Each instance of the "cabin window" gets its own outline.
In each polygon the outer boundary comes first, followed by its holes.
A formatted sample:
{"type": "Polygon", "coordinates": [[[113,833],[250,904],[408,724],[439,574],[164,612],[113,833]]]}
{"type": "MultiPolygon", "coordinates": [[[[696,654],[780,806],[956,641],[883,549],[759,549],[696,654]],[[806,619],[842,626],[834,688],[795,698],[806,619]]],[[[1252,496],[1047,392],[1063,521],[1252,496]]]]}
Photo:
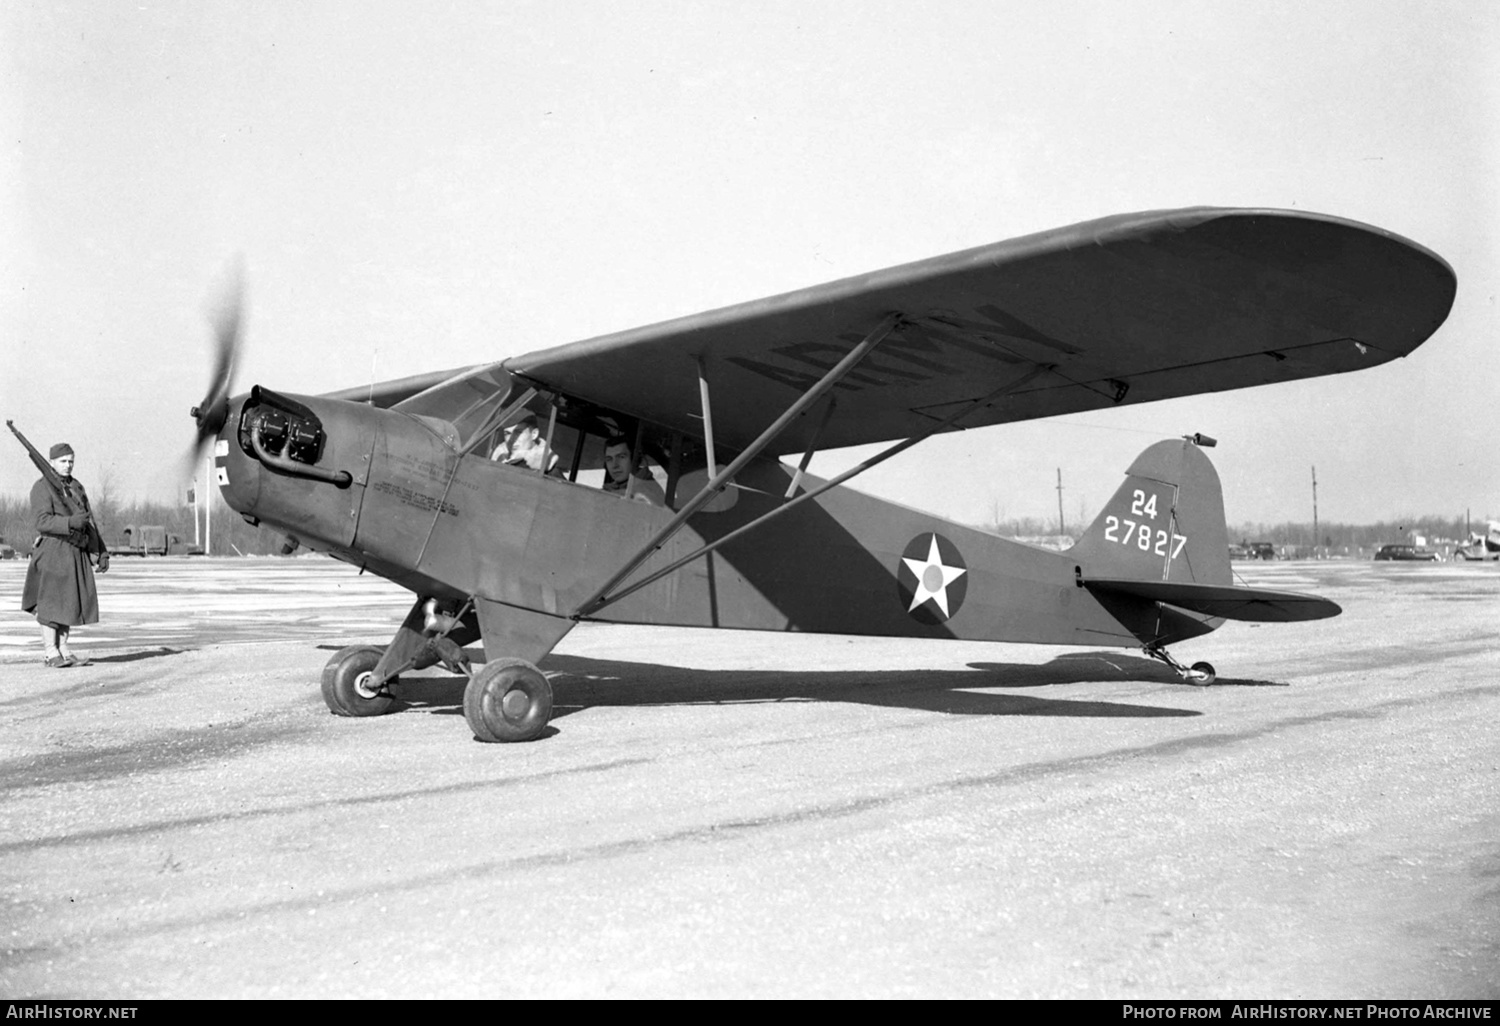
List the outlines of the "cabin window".
{"type": "MultiPolygon", "coordinates": [[[[631,441],[637,463],[637,481],[648,481],[662,492],[669,509],[692,498],[708,480],[706,453],[699,439],[564,395],[525,389],[519,381],[502,405],[494,409],[484,435],[469,450],[509,469],[539,473],[545,463],[547,476],[592,489],[604,489],[606,478],[606,441],[617,435],[631,441]],[[531,454],[531,459],[519,459],[519,448],[531,454]],[[523,428],[534,425],[532,432],[522,433],[523,428]]],[[[717,505],[732,505],[733,495],[729,496],[717,505]]],[[[720,466],[733,453],[720,453],[720,466]]]]}
{"type": "Polygon", "coordinates": [[[648,481],[663,494],[669,507],[673,506],[681,475],[705,465],[701,442],[660,426],[565,396],[543,395],[526,407],[535,416],[544,433],[551,424],[550,452],[556,457],[550,475],[591,489],[603,489],[606,482],[606,440],[616,436],[629,440],[635,455],[638,481],[648,481]]]}

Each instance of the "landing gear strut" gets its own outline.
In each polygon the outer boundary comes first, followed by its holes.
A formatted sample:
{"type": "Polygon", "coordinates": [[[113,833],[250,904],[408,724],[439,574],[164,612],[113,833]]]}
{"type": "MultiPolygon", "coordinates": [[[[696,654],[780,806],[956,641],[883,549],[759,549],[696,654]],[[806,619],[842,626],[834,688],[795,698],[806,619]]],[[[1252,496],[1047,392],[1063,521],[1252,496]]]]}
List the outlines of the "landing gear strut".
{"type": "Polygon", "coordinates": [[[396,701],[387,688],[389,684],[395,682],[395,677],[377,683],[374,671],[384,651],[380,648],[373,646],[351,646],[341,650],[333,656],[325,666],[322,675],[322,694],[329,709],[335,715],[358,717],[382,715],[390,710],[396,701]]]}
{"type": "MultiPolygon", "coordinates": [[[[472,615],[475,602],[472,598],[455,613],[444,611],[433,598],[419,598],[389,646],[352,646],[339,651],[323,669],[322,694],[331,713],[346,716],[376,716],[390,711],[398,704],[389,687],[399,683],[399,673],[440,663],[449,671],[467,677],[463,705],[466,720],[478,740],[488,742],[521,742],[534,740],[544,733],[552,712],[553,696],[547,677],[532,663],[520,658],[497,658],[476,669],[465,654],[462,645],[481,636],[481,628],[472,615]]],[[[505,607],[504,616],[495,613],[501,604],[479,600],[480,614],[491,613],[484,635],[543,655],[572,624],[570,620],[505,607]]]]}
{"type": "Polygon", "coordinates": [[[1186,683],[1196,686],[1210,686],[1216,681],[1216,673],[1214,667],[1209,662],[1198,662],[1187,667],[1172,657],[1162,645],[1149,644],[1143,647],[1143,652],[1148,656],[1164,663],[1172,668],[1186,683]]]}
{"type": "Polygon", "coordinates": [[[478,632],[463,620],[470,607],[466,603],[457,614],[442,613],[434,599],[419,599],[388,647],[351,646],[338,651],[325,666],[322,675],[322,693],[330,712],[336,715],[357,717],[383,715],[397,706],[390,687],[400,682],[399,674],[411,669],[421,669],[439,663],[451,672],[472,676],[470,663],[461,645],[478,632]]]}

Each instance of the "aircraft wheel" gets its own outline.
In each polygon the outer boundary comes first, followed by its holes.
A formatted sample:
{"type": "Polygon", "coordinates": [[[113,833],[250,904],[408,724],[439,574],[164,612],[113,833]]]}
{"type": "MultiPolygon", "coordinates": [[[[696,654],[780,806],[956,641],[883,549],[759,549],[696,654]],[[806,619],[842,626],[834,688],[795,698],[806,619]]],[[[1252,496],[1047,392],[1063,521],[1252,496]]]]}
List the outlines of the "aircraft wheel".
{"type": "MultiPolygon", "coordinates": [[[[333,656],[325,666],[322,675],[322,695],[330,711],[336,715],[356,717],[380,715],[389,712],[396,700],[383,690],[377,691],[369,686],[373,672],[383,653],[380,648],[372,646],[351,646],[341,650],[333,656]]],[[[386,684],[394,683],[394,678],[386,684]]]]}
{"type": "Polygon", "coordinates": [[[1190,667],[1187,682],[1196,686],[1210,686],[1216,681],[1216,673],[1214,667],[1209,662],[1197,662],[1190,667]]]}
{"type": "Polygon", "coordinates": [[[536,739],[547,725],[552,709],[552,690],[546,677],[533,664],[520,659],[510,658],[491,661],[471,677],[464,694],[464,711],[467,722],[478,740],[489,742],[522,742],[536,739]]]}

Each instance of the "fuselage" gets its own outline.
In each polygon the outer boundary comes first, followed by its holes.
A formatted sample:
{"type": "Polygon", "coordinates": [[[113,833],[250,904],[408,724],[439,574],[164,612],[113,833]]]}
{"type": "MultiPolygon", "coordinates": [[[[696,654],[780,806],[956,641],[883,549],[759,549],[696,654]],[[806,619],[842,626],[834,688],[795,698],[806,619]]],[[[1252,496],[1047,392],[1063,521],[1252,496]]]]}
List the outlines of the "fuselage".
{"type": "MultiPolygon", "coordinates": [[[[219,483],[229,505],[249,518],[293,534],[303,543],[453,606],[472,597],[549,617],[571,619],[602,584],[652,541],[675,514],[670,509],[624,500],[618,494],[490,460],[481,451],[460,457],[452,426],[438,420],[325,397],[275,397],[305,412],[309,436],[314,422],[323,436],[314,466],[322,475],[347,473],[336,482],[302,476],[299,466],[270,466],[245,442],[256,399],[237,397],[218,449],[219,483]]],[[[593,614],[590,619],[645,624],[1109,646],[1135,644],[1150,624],[1123,623],[1078,583],[1092,571],[1073,554],[1036,548],[837,486],[593,614]]],[[[737,475],[726,500],[694,515],[632,576],[635,580],[783,505],[793,471],[775,460],[757,460],[737,475]]],[[[684,499],[694,491],[688,476],[677,490],[684,499]]],[[[798,490],[815,489],[819,481],[804,476],[798,490]]],[[[1205,624],[1179,637],[1213,629],[1205,624]]]]}

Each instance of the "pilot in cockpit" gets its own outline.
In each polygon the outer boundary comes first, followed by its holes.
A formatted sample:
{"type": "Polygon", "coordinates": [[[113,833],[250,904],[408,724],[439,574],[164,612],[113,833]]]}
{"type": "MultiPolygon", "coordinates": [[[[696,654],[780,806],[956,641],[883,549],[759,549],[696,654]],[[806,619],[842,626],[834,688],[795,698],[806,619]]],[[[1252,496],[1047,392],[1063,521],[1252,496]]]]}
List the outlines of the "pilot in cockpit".
{"type": "Polygon", "coordinates": [[[550,452],[539,430],[538,418],[533,414],[527,413],[516,423],[506,428],[504,441],[496,449],[491,459],[509,465],[525,467],[534,470],[552,470],[558,459],[555,453],[550,452]]]}
{"type": "Polygon", "coordinates": [[[632,499],[661,507],[666,507],[665,493],[644,467],[637,467],[631,445],[627,438],[617,435],[606,440],[604,455],[605,474],[604,491],[619,493],[632,499]]]}

